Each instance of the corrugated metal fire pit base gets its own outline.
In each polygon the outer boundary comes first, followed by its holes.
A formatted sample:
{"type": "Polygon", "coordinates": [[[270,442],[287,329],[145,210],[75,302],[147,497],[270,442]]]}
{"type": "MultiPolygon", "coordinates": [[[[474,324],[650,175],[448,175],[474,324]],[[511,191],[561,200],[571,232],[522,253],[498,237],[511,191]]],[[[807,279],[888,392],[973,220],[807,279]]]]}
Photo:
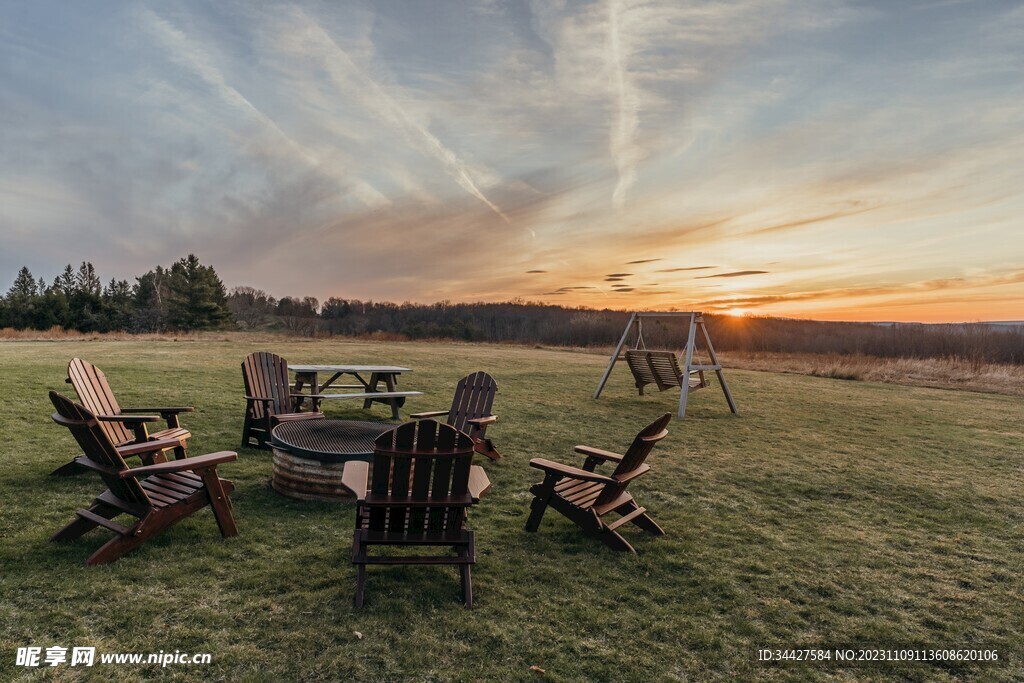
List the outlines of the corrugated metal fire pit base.
{"type": "Polygon", "coordinates": [[[341,483],[345,462],[353,460],[371,461],[376,436],[393,429],[395,425],[385,423],[323,419],[283,423],[273,430],[273,471],[271,487],[283,495],[302,500],[345,502],[354,500],[354,494],[341,483]]]}

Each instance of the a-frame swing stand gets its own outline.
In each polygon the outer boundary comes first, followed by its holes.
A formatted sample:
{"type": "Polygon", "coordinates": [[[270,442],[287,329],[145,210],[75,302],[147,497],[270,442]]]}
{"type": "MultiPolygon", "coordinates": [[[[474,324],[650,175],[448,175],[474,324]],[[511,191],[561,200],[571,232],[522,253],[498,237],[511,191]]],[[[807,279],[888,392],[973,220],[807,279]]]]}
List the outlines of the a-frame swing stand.
{"type": "Polygon", "coordinates": [[[715,372],[732,413],[739,413],[706,328],[702,312],[633,312],[623,334],[611,357],[607,367],[594,395],[595,399],[599,397],[617,361],[621,359],[626,360],[632,372],[641,396],[645,384],[656,384],[661,391],[674,386],[680,387],[678,417],[684,418],[689,392],[709,386],[704,373],[710,371],[715,372]],[[650,351],[643,347],[643,319],[648,318],[669,318],[689,318],[688,334],[684,357],[684,365],[680,367],[676,355],[669,351],[650,351]],[[694,353],[699,332],[710,360],[710,364],[694,363],[694,353]],[[636,333],[636,346],[622,355],[622,351],[631,332],[636,333]]]}

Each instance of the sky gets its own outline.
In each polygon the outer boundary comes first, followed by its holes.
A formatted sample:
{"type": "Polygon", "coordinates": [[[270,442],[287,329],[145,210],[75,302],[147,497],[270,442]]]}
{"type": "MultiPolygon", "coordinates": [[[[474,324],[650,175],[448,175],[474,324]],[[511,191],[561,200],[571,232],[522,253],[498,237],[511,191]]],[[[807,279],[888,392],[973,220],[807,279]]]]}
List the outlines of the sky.
{"type": "Polygon", "coordinates": [[[1024,3],[989,1],[616,0],[299,2],[20,2],[0,1],[0,290],[24,265],[51,281],[67,263],[93,262],[102,278],[132,278],[193,252],[229,286],[254,286],[275,295],[421,302],[522,300],[629,310],[694,310],[837,320],[968,321],[1024,318],[1024,3]]]}

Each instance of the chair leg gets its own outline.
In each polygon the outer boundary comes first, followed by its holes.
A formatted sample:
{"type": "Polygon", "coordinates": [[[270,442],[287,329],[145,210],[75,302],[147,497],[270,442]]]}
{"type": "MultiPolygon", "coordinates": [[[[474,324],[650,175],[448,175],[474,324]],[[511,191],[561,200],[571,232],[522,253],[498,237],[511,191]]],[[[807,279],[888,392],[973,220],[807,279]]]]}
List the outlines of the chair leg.
{"type": "Polygon", "coordinates": [[[531,513],[525,525],[525,530],[531,532],[537,531],[545,512],[554,493],[554,488],[560,477],[557,475],[547,474],[544,481],[531,487],[530,492],[534,493],[535,497],[531,504],[531,513]]]}
{"type": "Polygon", "coordinates": [[[236,536],[238,532],[232,513],[228,496],[215,469],[204,469],[200,474],[206,488],[211,507],[221,533],[224,538],[236,536]]]}
{"type": "Polygon", "coordinates": [[[150,534],[136,535],[117,535],[102,546],[89,557],[86,562],[86,566],[91,566],[110,563],[118,559],[140,545],[149,538],[150,534]]]}
{"type": "Polygon", "coordinates": [[[356,590],[354,600],[354,606],[357,608],[362,608],[364,603],[365,579],[366,564],[359,564],[357,567],[357,571],[356,590]]]}
{"type": "Polygon", "coordinates": [[[74,460],[71,461],[59,467],[51,472],[49,476],[60,476],[60,477],[76,475],[85,472],[88,468],[80,465],[74,460]]]}
{"type": "Polygon", "coordinates": [[[491,439],[483,438],[476,438],[474,441],[474,451],[483,455],[491,460],[495,461],[503,457],[494,447],[491,439]]]}
{"type": "Polygon", "coordinates": [[[635,549],[616,531],[607,528],[596,513],[592,510],[581,510],[577,509],[567,515],[587,536],[599,540],[610,548],[617,551],[627,551],[636,554],[635,549]]]}
{"type": "Polygon", "coordinates": [[[241,447],[245,448],[249,446],[251,439],[251,425],[250,427],[251,420],[248,407],[243,422],[243,429],[242,434],[241,447]]]}
{"type": "MultiPolygon", "coordinates": [[[[99,525],[97,523],[75,516],[77,517],[54,534],[50,539],[53,542],[68,541],[76,539],[99,525]]],[[[122,512],[113,507],[100,503],[94,503],[88,511],[110,520],[122,512]]]]}
{"type": "Polygon", "coordinates": [[[616,531],[606,529],[597,536],[603,543],[613,550],[621,552],[629,552],[636,554],[635,549],[616,531]]]}
{"type": "Polygon", "coordinates": [[[536,532],[538,529],[548,505],[549,497],[536,496],[531,504],[531,513],[524,527],[527,532],[536,532]]]}
{"type": "Polygon", "coordinates": [[[473,604],[473,597],[471,575],[471,565],[467,564],[460,565],[462,592],[462,599],[466,608],[472,608],[473,604]]]}
{"type": "MultiPolygon", "coordinates": [[[[658,536],[665,535],[665,531],[645,512],[645,513],[633,519],[632,523],[644,530],[658,536]]],[[[632,506],[634,509],[638,506],[633,502],[632,506]]]]}

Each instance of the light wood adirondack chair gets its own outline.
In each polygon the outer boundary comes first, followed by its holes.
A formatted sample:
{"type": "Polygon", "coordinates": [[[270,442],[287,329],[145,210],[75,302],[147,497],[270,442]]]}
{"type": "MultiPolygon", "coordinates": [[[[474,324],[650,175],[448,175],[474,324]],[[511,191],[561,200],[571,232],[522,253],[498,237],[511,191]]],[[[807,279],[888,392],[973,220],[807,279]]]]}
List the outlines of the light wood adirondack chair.
{"type": "Polygon", "coordinates": [[[626,490],[629,482],[647,472],[651,467],[644,462],[655,444],[666,436],[671,414],[666,413],[641,431],[623,455],[587,446],[576,446],[575,451],[587,457],[582,469],[539,458],[530,461],[530,466],[545,471],[545,479],[530,488],[535,497],[531,505],[531,513],[525,527],[530,533],[537,530],[548,504],[580,526],[586,535],[599,539],[614,550],[635,552],[634,548],[618,533],[617,529],[628,522],[657,535],[663,535],[664,531],[633,498],[626,490]],[[600,474],[595,471],[597,466],[605,461],[617,464],[611,475],[600,474]],[[603,518],[612,511],[621,516],[610,523],[603,518]]]}
{"type": "MultiPolygon", "coordinates": [[[[294,409],[294,400],[301,395],[293,393],[289,382],[287,361],[278,355],[267,352],[256,352],[249,355],[241,364],[245,388],[246,411],[243,426],[242,447],[250,447],[253,437],[257,440],[256,448],[267,448],[272,428],[282,421],[324,418],[321,412],[298,413],[294,409]]],[[[311,398],[306,393],[302,398],[311,398]]]]}
{"type": "Polygon", "coordinates": [[[130,468],[125,463],[124,456],[157,453],[174,446],[175,440],[153,441],[117,448],[92,411],[51,390],[49,396],[57,411],[51,417],[56,423],[68,427],[85,454],[76,459],[80,465],[99,474],[109,488],[96,498],[90,508],[76,511],[76,518],[51,537],[52,541],[74,540],[99,525],[117,534],[86,560],[87,565],[105,564],[116,560],[148,539],[207,505],[211,506],[222,536],[229,537],[237,534],[228,493],[233,490],[232,482],[219,478],[216,471],[217,465],[237,459],[235,452],[220,452],[130,468]],[[128,528],[112,519],[125,513],[139,519],[128,528]]]}
{"type": "Polygon", "coordinates": [[[494,397],[497,392],[497,384],[487,372],[478,371],[463,378],[458,382],[451,407],[448,411],[437,411],[423,412],[411,415],[412,419],[436,418],[446,415],[446,423],[469,435],[473,441],[475,451],[493,460],[498,460],[502,456],[495,448],[491,440],[484,437],[487,426],[497,421],[497,416],[491,413],[494,397]]]}
{"type": "Polygon", "coordinates": [[[366,564],[454,564],[460,566],[463,601],[467,607],[472,607],[471,565],[475,563],[474,531],[465,528],[467,511],[491,486],[482,467],[472,465],[473,444],[467,435],[450,426],[429,419],[405,423],[378,438],[372,464],[358,461],[347,462],[343,472],[343,483],[356,495],[357,503],[352,562],[357,566],[356,607],[362,607],[364,597],[366,564]],[[450,546],[456,554],[383,556],[370,554],[371,546],[450,546]]]}
{"type": "MultiPolygon", "coordinates": [[[[124,408],[120,406],[111,389],[104,373],[89,362],[74,357],[69,363],[66,382],[72,384],[81,404],[100,419],[100,424],[114,445],[118,447],[152,441],[174,440],[178,442],[173,447],[176,459],[186,457],[187,442],[191,435],[188,429],[181,426],[178,415],[184,412],[192,412],[195,408],[188,406],[176,407],[124,408]],[[151,433],[147,429],[147,424],[158,421],[162,418],[168,427],[151,433]]],[[[86,470],[73,460],[50,473],[59,476],[75,474],[86,470]]],[[[145,453],[145,464],[152,464],[154,457],[161,462],[165,459],[162,453],[145,453]]]]}

